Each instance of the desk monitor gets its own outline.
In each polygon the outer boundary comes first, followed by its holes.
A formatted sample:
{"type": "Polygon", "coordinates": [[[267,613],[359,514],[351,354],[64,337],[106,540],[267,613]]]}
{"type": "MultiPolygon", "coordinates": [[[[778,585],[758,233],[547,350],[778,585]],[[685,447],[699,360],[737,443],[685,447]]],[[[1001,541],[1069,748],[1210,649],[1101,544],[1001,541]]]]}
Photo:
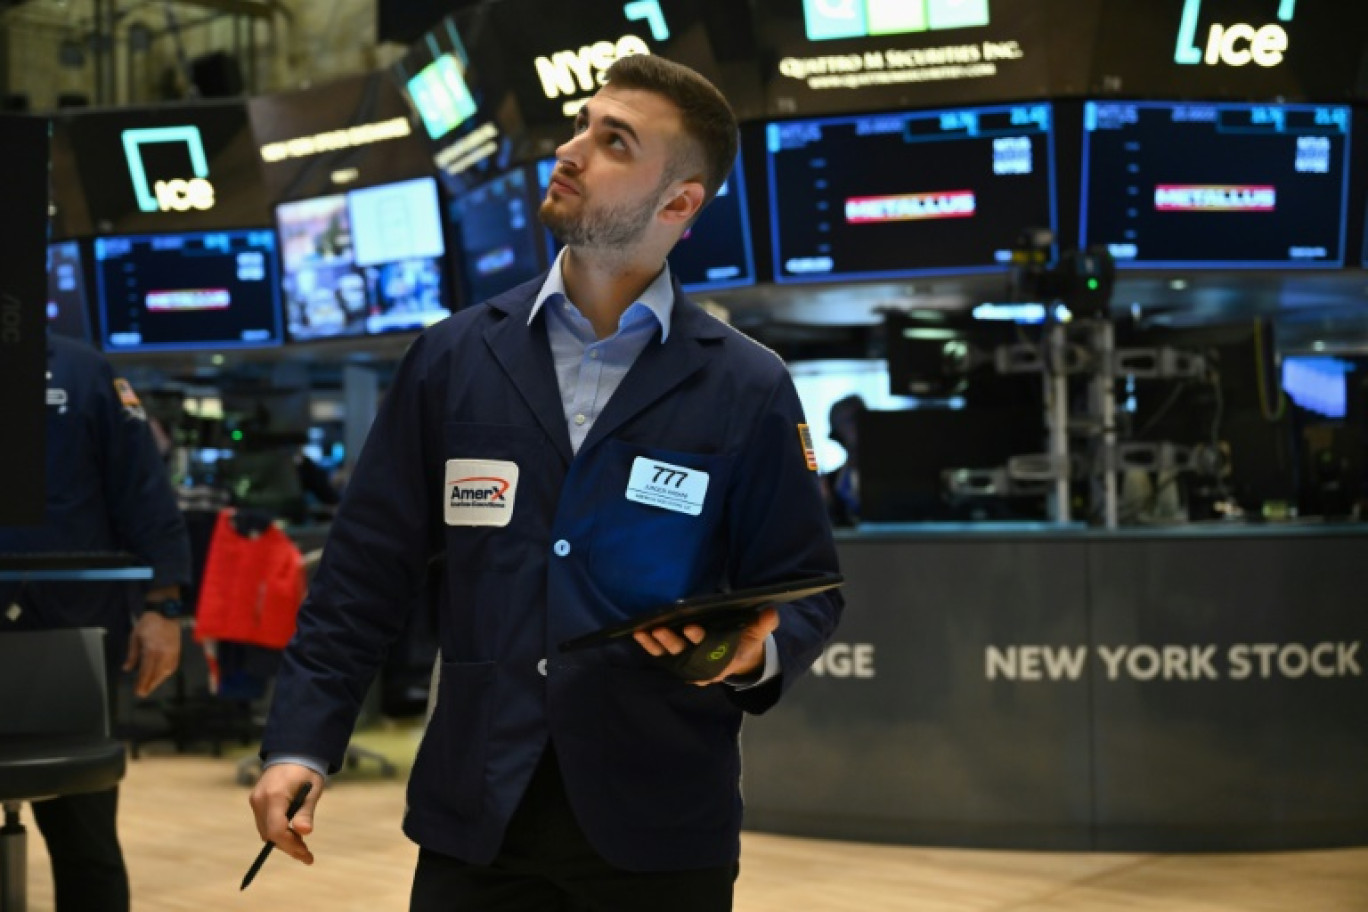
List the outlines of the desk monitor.
{"type": "Polygon", "coordinates": [[[1106,244],[1120,268],[1324,268],[1344,265],[1351,109],[1333,105],[1261,105],[1200,102],[1088,102],[1084,109],[1083,183],[1080,246],[1106,244]]]}
{"type": "Polygon", "coordinates": [[[770,123],[766,133],[775,280],[780,283],[889,278],[930,274],[1005,271],[1020,231],[1035,226],[1056,227],[1053,167],[1053,111],[1049,104],[1035,104],[886,114],[770,123]]]}
{"type": "Polygon", "coordinates": [[[46,308],[49,331],[86,342],[92,342],[86,292],[86,282],[80,243],[73,240],[48,244],[47,259],[47,299],[46,308]]]}
{"type": "Polygon", "coordinates": [[[281,332],[275,236],[269,229],[223,231],[96,238],[94,244],[95,266],[102,344],[107,351],[135,351],[265,347],[281,343],[281,332]]]}

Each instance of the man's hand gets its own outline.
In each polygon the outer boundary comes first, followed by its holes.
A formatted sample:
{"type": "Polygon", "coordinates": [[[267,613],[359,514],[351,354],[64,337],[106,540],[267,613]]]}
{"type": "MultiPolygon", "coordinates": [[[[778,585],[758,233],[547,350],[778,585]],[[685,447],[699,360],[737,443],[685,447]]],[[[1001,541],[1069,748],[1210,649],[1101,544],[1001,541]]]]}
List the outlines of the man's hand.
{"type": "MultiPolygon", "coordinates": [[[[776,608],[771,607],[763,612],[742,633],[732,660],[719,676],[709,680],[692,682],[699,686],[705,686],[722,681],[730,677],[751,674],[762,668],[765,655],[764,645],[767,638],[779,625],[779,616],[776,608]]],[[[706,635],[704,628],[698,625],[688,625],[681,630],[682,636],[666,626],[633,633],[635,641],[652,656],[677,655],[703,640],[706,635]]]]}
{"type": "Polygon", "coordinates": [[[291,763],[279,763],[267,767],[249,797],[259,834],[264,841],[274,843],[277,849],[306,864],[313,864],[314,858],[302,837],[312,834],[314,813],[324,785],[323,777],[304,766],[291,763]],[[312,789],[291,822],[286,820],[286,810],[291,800],[305,782],[312,782],[312,789]]]}
{"type": "Polygon", "coordinates": [[[124,671],[138,670],[134,693],[140,698],[146,697],[175,672],[180,660],[182,636],[180,623],[162,616],[151,610],[146,610],[139,619],[131,634],[127,658],[123,666],[124,671]]]}

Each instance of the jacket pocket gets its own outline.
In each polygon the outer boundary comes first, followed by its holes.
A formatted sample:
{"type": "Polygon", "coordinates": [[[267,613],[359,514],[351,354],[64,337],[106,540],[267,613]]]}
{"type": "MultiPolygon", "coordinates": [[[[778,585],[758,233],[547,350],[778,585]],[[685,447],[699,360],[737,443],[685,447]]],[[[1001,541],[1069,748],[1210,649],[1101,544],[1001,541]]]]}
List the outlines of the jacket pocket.
{"type": "Polygon", "coordinates": [[[421,804],[434,811],[469,820],[480,815],[484,790],[484,771],[490,723],[495,664],[491,662],[473,663],[442,662],[436,703],[415,759],[411,779],[409,801],[412,805],[421,804]]]}
{"type": "Polygon", "coordinates": [[[724,505],[732,458],[726,455],[672,451],[613,440],[606,443],[599,457],[606,461],[597,491],[599,502],[589,561],[594,581],[627,616],[715,586],[725,551],[724,505]],[[652,493],[658,487],[671,489],[658,497],[652,493]]]}

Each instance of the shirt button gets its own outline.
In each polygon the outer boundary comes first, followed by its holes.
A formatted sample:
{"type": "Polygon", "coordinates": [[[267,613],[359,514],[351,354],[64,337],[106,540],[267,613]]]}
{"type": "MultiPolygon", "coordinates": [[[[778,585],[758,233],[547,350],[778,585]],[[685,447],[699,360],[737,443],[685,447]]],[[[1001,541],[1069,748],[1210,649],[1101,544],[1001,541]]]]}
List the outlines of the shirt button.
{"type": "Polygon", "coordinates": [[[577,426],[581,426],[585,424],[586,420],[586,416],[583,414],[578,414],[574,416],[574,421],[577,426]]]}
{"type": "Polygon", "coordinates": [[[596,350],[591,351],[589,357],[592,359],[597,360],[599,356],[599,352],[596,350]]]}
{"type": "Polygon", "coordinates": [[[553,547],[553,551],[557,556],[564,557],[570,554],[571,548],[570,543],[567,541],[562,539],[557,541],[553,547]]]}
{"type": "Polygon", "coordinates": [[[540,675],[544,677],[547,676],[547,660],[544,658],[537,663],[537,670],[540,675]]]}

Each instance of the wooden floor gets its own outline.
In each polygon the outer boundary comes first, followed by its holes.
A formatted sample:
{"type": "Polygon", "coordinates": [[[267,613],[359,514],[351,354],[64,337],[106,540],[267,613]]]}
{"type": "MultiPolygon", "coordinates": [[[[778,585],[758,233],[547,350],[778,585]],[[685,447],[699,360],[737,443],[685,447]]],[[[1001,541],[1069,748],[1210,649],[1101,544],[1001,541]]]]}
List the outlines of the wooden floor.
{"type": "MultiPolygon", "coordinates": [[[[744,835],[742,871],[737,890],[736,912],[1007,912],[1138,912],[1355,912],[1368,909],[1368,849],[1274,854],[1185,856],[1039,853],[927,849],[801,839],[751,833],[744,835]]],[[[275,854],[247,893],[238,893],[240,879],[259,848],[243,786],[234,783],[234,762],[197,756],[147,756],[132,763],[121,797],[121,833],[130,868],[135,912],[268,909],[340,912],[404,911],[416,850],[398,830],[404,800],[402,782],[338,778],[327,789],[311,844],[318,862],[309,868],[275,854]]],[[[52,892],[42,840],[30,824],[29,887],[31,912],[52,910],[52,892]]]]}

